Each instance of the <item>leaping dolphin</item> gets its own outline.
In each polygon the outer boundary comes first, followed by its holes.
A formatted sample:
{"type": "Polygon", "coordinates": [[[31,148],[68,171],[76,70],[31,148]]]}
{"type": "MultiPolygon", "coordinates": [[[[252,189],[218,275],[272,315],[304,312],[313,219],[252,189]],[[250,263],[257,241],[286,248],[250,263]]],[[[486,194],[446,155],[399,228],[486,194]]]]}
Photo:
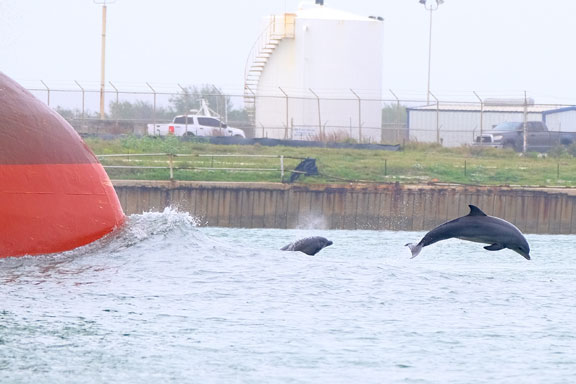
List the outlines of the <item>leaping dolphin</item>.
{"type": "Polygon", "coordinates": [[[304,253],[308,255],[314,255],[324,248],[333,244],[333,242],[323,237],[315,236],[301,239],[285,246],[280,250],[289,251],[299,251],[304,253]]]}
{"type": "Polygon", "coordinates": [[[469,205],[471,211],[468,215],[452,220],[438,226],[427,233],[417,245],[411,243],[405,244],[410,248],[413,258],[419,254],[423,247],[430,245],[439,241],[454,238],[480,243],[491,244],[483,248],[490,251],[497,251],[506,248],[510,249],[518,253],[528,260],[530,260],[530,248],[528,243],[524,236],[518,228],[512,224],[500,218],[486,215],[484,212],[474,205],[469,205]]]}

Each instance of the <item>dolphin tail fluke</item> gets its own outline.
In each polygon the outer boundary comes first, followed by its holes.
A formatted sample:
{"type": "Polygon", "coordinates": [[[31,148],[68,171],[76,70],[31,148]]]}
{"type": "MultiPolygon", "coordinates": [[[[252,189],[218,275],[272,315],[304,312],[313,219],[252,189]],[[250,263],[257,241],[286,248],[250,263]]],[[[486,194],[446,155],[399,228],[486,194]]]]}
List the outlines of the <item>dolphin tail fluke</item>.
{"type": "Polygon", "coordinates": [[[411,259],[415,258],[419,254],[422,249],[422,245],[418,244],[409,243],[405,245],[411,250],[412,255],[411,259]]]}

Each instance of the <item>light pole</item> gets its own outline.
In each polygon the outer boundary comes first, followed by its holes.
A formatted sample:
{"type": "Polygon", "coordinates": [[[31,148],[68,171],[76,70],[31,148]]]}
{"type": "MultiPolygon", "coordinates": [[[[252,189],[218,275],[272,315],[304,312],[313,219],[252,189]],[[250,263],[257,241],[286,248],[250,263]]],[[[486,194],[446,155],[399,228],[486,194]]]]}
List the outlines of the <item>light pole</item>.
{"type": "Polygon", "coordinates": [[[116,2],[115,0],[93,0],[95,4],[102,4],[102,24],[101,47],[101,72],[100,95],[100,118],[103,119],[105,118],[105,57],[106,35],[106,20],[107,4],[116,2]]]}
{"type": "Polygon", "coordinates": [[[431,67],[431,60],[432,38],[432,22],[433,18],[432,16],[434,11],[438,9],[440,5],[444,3],[444,0],[419,0],[419,3],[423,5],[429,12],[429,19],[430,17],[429,25],[429,41],[428,64],[428,69],[427,90],[426,97],[427,105],[429,104],[430,94],[430,89],[431,67]]]}

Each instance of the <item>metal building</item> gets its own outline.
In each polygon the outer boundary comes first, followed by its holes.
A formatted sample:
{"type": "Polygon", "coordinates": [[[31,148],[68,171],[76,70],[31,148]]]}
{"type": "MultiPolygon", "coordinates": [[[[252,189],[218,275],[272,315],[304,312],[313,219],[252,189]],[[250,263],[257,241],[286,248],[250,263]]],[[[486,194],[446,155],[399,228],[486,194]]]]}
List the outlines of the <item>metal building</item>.
{"type": "Polygon", "coordinates": [[[569,106],[548,110],[543,112],[542,115],[543,115],[542,119],[547,125],[549,130],[554,131],[572,132],[576,132],[576,106],[569,106]]]}
{"type": "Polygon", "coordinates": [[[327,138],[352,138],[362,142],[379,142],[381,138],[381,100],[383,23],[380,17],[360,16],[327,7],[317,0],[315,4],[303,4],[297,12],[267,17],[262,35],[256,43],[247,61],[245,87],[245,106],[254,121],[256,136],[305,140],[327,138]]]}
{"type": "Polygon", "coordinates": [[[533,121],[545,121],[550,131],[559,131],[576,132],[576,106],[543,105],[529,104],[525,106],[520,103],[509,105],[503,103],[497,104],[489,103],[461,104],[436,104],[412,108],[407,108],[407,137],[412,141],[438,143],[448,147],[454,147],[473,143],[476,136],[486,132],[499,123],[507,121],[533,121]]]}

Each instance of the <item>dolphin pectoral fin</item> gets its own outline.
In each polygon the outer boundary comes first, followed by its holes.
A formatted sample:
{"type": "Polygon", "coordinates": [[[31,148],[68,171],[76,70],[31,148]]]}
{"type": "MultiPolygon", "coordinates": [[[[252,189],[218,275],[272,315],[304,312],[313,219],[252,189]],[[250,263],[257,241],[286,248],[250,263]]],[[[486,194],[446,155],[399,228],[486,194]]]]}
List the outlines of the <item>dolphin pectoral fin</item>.
{"type": "Polygon", "coordinates": [[[501,250],[505,248],[507,248],[501,244],[497,243],[494,243],[494,244],[487,246],[484,247],[484,249],[491,251],[496,251],[501,250]]]}
{"type": "Polygon", "coordinates": [[[411,244],[413,243],[409,243],[404,245],[410,248],[412,255],[411,259],[415,258],[420,252],[422,248],[422,246],[418,244],[419,245],[411,244]]]}

